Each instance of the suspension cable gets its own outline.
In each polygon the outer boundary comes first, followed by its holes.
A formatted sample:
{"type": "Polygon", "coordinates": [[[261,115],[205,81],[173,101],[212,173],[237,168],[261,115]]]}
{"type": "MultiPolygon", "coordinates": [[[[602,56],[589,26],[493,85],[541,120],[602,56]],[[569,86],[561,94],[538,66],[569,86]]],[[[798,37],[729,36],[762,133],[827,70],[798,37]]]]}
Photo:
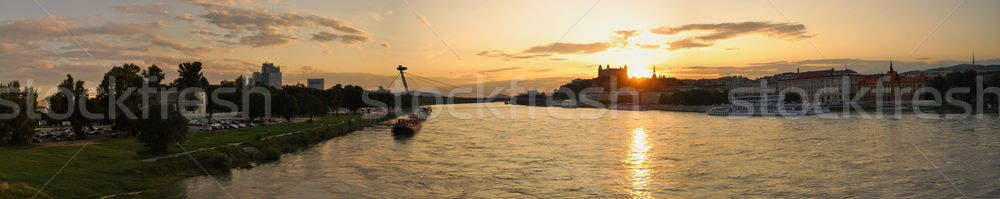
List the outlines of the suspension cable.
{"type": "Polygon", "coordinates": [[[424,77],[418,77],[417,76],[418,80],[422,80],[430,85],[434,87],[441,88],[449,88],[454,89],[461,88],[459,87],[436,81],[434,81],[431,79],[424,77]]]}
{"type": "Polygon", "coordinates": [[[436,83],[442,84],[448,87],[457,88],[462,88],[458,86],[457,86],[447,83],[432,79],[424,77],[414,74],[406,72],[403,73],[408,74],[414,76],[423,80],[436,83]]]}
{"type": "Polygon", "coordinates": [[[401,76],[400,75],[396,75],[392,80],[392,81],[387,84],[382,85],[378,85],[381,86],[388,87],[392,85],[396,80],[397,79],[401,76]]]}

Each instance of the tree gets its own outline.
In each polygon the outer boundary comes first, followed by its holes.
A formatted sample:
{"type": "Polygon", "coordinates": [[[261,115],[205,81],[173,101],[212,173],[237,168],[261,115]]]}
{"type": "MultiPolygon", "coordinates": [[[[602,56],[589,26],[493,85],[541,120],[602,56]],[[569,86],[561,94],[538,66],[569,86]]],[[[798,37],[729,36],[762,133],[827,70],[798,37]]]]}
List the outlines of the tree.
{"type": "Polygon", "coordinates": [[[299,107],[299,103],[296,98],[285,91],[280,91],[272,98],[272,109],[275,113],[281,117],[285,118],[286,120],[290,120],[294,114],[298,112],[299,107]]]}
{"type": "Polygon", "coordinates": [[[26,144],[30,142],[30,138],[34,135],[37,124],[34,119],[30,118],[29,113],[35,113],[38,107],[27,104],[30,102],[35,102],[37,99],[37,92],[35,89],[26,87],[22,88],[17,80],[6,84],[0,84],[0,99],[2,99],[0,106],[0,114],[12,114],[13,118],[6,118],[0,119],[0,146],[5,145],[15,145],[26,144]]]}
{"type": "Polygon", "coordinates": [[[714,89],[694,89],[694,90],[678,92],[672,95],[662,96],[659,103],[666,104],[695,105],[704,105],[723,104],[728,103],[728,94],[714,89]]]}
{"type": "Polygon", "coordinates": [[[359,86],[348,85],[344,87],[343,92],[339,95],[341,96],[340,100],[341,100],[343,106],[351,110],[356,110],[364,106],[363,99],[362,101],[362,96],[364,92],[363,88],[359,86]]]}
{"type": "Polygon", "coordinates": [[[948,83],[944,76],[936,76],[928,82],[929,86],[936,89],[943,94],[945,91],[949,89],[948,87],[948,83]]]}
{"type": "Polygon", "coordinates": [[[116,130],[125,131],[134,136],[138,131],[134,118],[128,118],[125,112],[129,112],[135,114],[139,114],[139,96],[133,92],[123,102],[126,108],[122,108],[116,105],[112,107],[108,105],[112,103],[111,96],[116,96],[116,100],[121,97],[125,97],[130,88],[139,88],[143,83],[143,78],[139,74],[141,68],[134,64],[125,64],[121,66],[115,66],[104,75],[104,78],[98,88],[98,94],[97,98],[105,114],[106,120],[110,120],[112,108],[115,113],[112,129],[116,130]]]}
{"type": "Polygon", "coordinates": [[[249,110],[242,110],[247,112],[249,118],[252,119],[260,118],[265,116],[265,112],[264,108],[267,106],[265,102],[266,102],[264,95],[259,93],[249,93],[249,110]]]}
{"type": "Polygon", "coordinates": [[[160,87],[161,82],[165,79],[165,75],[163,72],[163,70],[154,64],[147,68],[147,70],[142,71],[142,76],[145,80],[149,87],[153,88],[158,87],[160,87]]]}
{"type": "Polygon", "coordinates": [[[343,107],[343,103],[341,99],[344,90],[342,85],[340,84],[336,84],[336,85],[326,90],[329,106],[334,109],[343,107]]]}
{"type": "Polygon", "coordinates": [[[989,86],[994,87],[1000,87],[1000,74],[995,75],[991,76],[989,80],[990,82],[989,86]]]}
{"type": "Polygon", "coordinates": [[[89,120],[82,114],[88,104],[87,90],[84,86],[85,82],[81,80],[75,80],[71,75],[67,74],[67,78],[62,83],[58,85],[58,88],[69,90],[72,95],[67,97],[63,92],[58,92],[49,98],[50,110],[55,113],[71,113],[67,119],[67,120],[71,122],[73,132],[81,139],[86,139],[87,135],[82,129],[89,124],[89,120]],[[71,105],[74,109],[70,110],[71,105]]]}
{"type": "Polygon", "coordinates": [[[202,63],[198,62],[187,62],[178,65],[178,69],[179,77],[175,81],[177,85],[180,90],[193,87],[203,88],[207,85],[207,81],[203,75],[202,70],[202,63]]]}
{"type": "Polygon", "coordinates": [[[139,120],[140,132],[138,136],[138,141],[144,144],[147,148],[147,152],[152,153],[165,153],[169,144],[185,140],[189,129],[187,125],[188,121],[176,108],[168,107],[163,107],[158,104],[152,104],[147,108],[150,114],[150,117],[139,120]],[[161,117],[163,112],[167,112],[167,118],[161,117]]]}
{"type": "MultiPolygon", "coordinates": [[[[203,75],[202,70],[202,64],[199,62],[187,62],[178,65],[178,71],[179,75],[175,82],[179,91],[183,92],[182,91],[189,88],[198,88],[203,90],[206,89],[209,84],[207,80],[203,75]]],[[[178,98],[183,97],[187,100],[196,100],[197,96],[192,95],[188,95],[184,96],[178,95],[178,98]]],[[[197,106],[183,106],[184,109],[190,111],[197,109],[197,106]]],[[[183,101],[179,99],[176,101],[180,102],[183,101]]]]}
{"type": "MultiPolygon", "coordinates": [[[[1000,74],[996,75],[994,75],[990,77],[989,82],[989,87],[1000,87],[1000,74]]],[[[1000,101],[1000,96],[986,94],[985,100],[990,104],[994,104],[1000,101]]]]}
{"type": "Polygon", "coordinates": [[[325,114],[330,110],[327,104],[322,102],[316,95],[306,94],[301,94],[296,98],[300,106],[298,113],[302,115],[308,115],[325,114]]]}

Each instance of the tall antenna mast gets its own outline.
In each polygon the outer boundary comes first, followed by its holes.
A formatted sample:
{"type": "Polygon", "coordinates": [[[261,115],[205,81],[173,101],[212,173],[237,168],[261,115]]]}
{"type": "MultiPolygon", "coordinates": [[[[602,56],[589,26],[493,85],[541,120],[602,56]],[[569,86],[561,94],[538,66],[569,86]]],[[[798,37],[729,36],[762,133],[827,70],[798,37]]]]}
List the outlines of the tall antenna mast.
{"type": "Polygon", "coordinates": [[[401,66],[403,65],[398,65],[398,66],[396,69],[400,71],[400,75],[404,86],[405,92],[406,94],[410,93],[405,77],[404,73],[403,71],[407,70],[407,67],[401,66]]]}

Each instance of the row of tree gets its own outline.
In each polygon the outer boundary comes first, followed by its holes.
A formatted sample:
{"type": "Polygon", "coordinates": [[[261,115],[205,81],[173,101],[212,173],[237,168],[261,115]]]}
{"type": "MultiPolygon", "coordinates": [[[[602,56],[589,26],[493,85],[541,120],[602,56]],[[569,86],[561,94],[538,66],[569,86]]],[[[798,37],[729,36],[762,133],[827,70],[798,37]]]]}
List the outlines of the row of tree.
{"type": "MultiPolygon", "coordinates": [[[[944,94],[949,90],[953,88],[971,88],[969,93],[960,94],[958,93],[954,94],[955,99],[959,99],[971,103],[977,101],[978,92],[976,89],[977,79],[978,73],[973,70],[969,70],[965,71],[957,71],[949,73],[943,76],[936,76],[927,82],[927,86],[934,88],[944,94]]],[[[983,80],[988,83],[983,85],[985,87],[1000,87],[1000,75],[993,75],[983,80]]],[[[994,96],[988,95],[984,97],[984,101],[989,102],[993,102],[998,99],[994,96]]]]}
{"type": "MultiPolygon", "coordinates": [[[[336,109],[355,110],[372,105],[362,100],[366,91],[360,86],[338,84],[326,90],[308,88],[303,84],[288,85],[278,88],[254,84],[242,76],[232,80],[225,80],[217,84],[210,84],[203,72],[203,65],[199,62],[180,63],[177,69],[178,79],[164,83],[165,74],[162,68],[152,65],[144,69],[134,64],[125,64],[111,68],[97,87],[95,97],[91,98],[91,91],[87,89],[86,82],[69,75],[57,87],[64,90],[46,98],[49,114],[40,114],[42,119],[51,123],[70,122],[75,135],[85,139],[84,128],[95,123],[110,123],[115,131],[126,132],[145,144],[150,152],[163,152],[168,144],[183,140],[187,132],[187,121],[180,112],[195,110],[198,106],[176,102],[198,99],[193,95],[175,95],[161,96],[154,94],[146,100],[139,93],[143,88],[184,90],[190,88],[197,88],[206,91],[206,111],[210,118],[214,113],[227,112],[245,112],[253,119],[268,117],[266,108],[270,106],[272,115],[289,119],[295,116],[309,116],[327,114],[336,109]],[[164,110],[159,104],[164,97],[173,102],[164,110]],[[218,89],[228,89],[235,92],[221,92],[215,96],[210,95],[218,89]],[[226,104],[211,99],[215,97],[232,103],[226,104]],[[268,95],[250,89],[267,89],[268,95]],[[162,113],[170,117],[165,118],[157,117],[162,113]],[[244,103],[244,93],[247,99],[244,103]],[[236,104],[235,110],[231,105],[236,104]]],[[[37,93],[34,89],[23,87],[16,81],[0,86],[6,92],[0,93],[2,99],[18,104],[0,104],[0,114],[9,114],[17,117],[9,119],[5,118],[0,123],[0,145],[13,145],[29,143],[38,122],[28,114],[38,114],[40,107],[26,102],[37,102],[37,93]]],[[[398,96],[387,92],[368,93],[369,98],[393,107],[398,96]]],[[[410,95],[404,95],[401,99],[402,108],[410,107],[410,95]]]]}
{"type": "Polygon", "coordinates": [[[3,101],[0,107],[0,112],[3,116],[0,119],[0,146],[7,145],[17,145],[29,143],[32,136],[33,136],[36,123],[30,118],[29,114],[33,114],[38,107],[33,104],[28,104],[28,102],[33,102],[37,100],[37,91],[31,88],[22,87],[18,81],[14,81],[6,84],[0,84],[0,97],[3,101]]]}
{"type": "Polygon", "coordinates": [[[707,105],[724,104],[729,103],[728,94],[726,91],[720,91],[716,89],[695,89],[693,90],[683,91],[677,92],[671,95],[663,95],[659,100],[660,104],[683,105],[707,105]]]}

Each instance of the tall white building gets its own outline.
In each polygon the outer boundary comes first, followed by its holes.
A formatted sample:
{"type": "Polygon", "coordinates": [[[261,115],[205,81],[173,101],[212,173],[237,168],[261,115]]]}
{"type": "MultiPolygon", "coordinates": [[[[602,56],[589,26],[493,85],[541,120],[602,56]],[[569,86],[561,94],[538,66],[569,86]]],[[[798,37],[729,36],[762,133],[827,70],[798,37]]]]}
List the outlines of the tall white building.
{"type": "Polygon", "coordinates": [[[282,84],[282,76],[280,71],[280,67],[274,66],[274,63],[263,63],[261,68],[261,72],[254,72],[251,78],[251,82],[252,82],[256,85],[265,85],[273,87],[280,89],[282,84]]]}
{"type": "Polygon", "coordinates": [[[324,80],[323,78],[317,78],[313,79],[307,79],[307,84],[308,88],[318,89],[320,90],[324,90],[325,87],[324,80]]]}

